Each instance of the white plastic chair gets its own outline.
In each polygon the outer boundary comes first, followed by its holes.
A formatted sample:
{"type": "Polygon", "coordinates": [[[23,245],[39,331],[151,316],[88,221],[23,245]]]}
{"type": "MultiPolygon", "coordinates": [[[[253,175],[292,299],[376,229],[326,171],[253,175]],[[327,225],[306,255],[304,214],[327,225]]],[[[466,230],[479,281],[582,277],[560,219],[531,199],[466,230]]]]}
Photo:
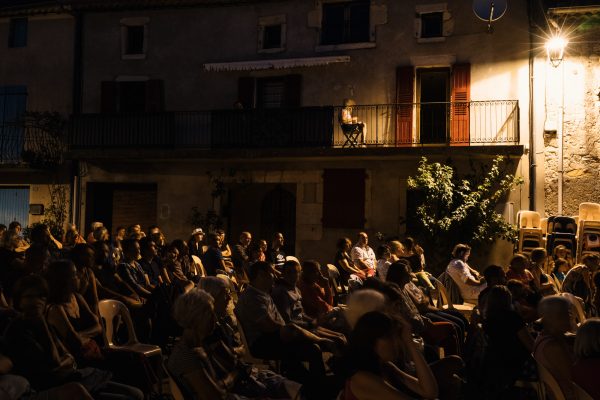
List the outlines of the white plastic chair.
{"type": "Polygon", "coordinates": [[[143,354],[147,357],[158,356],[162,356],[161,348],[158,346],[140,343],[137,338],[132,320],[127,307],[122,303],[116,300],[107,299],[99,301],[99,311],[103,326],[103,335],[106,346],[111,349],[120,350],[125,350],[143,354]],[[127,329],[128,341],[125,345],[117,345],[114,341],[114,335],[115,331],[114,320],[118,317],[123,321],[127,329]]]}
{"type": "Polygon", "coordinates": [[[595,203],[583,202],[585,203],[580,203],[579,208],[579,221],[600,221],[600,204],[595,203]]]}
{"type": "Polygon", "coordinates": [[[475,305],[469,303],[457,304],[453,304],[448,295],[445,287],[441,281],[435,279],[434,282],[436,288],[439,294],[437,302],[437,308],[440,310],[447,310],[447,309],[459,311],[462,314],[469,320],[475,306],[475,305]]]}
{"type": "Polygon", "coordinates": [[[565,400],[565,397],[558,383],[555,378],[540,362],[536,360],[537,362],[538,372],[540,380],[544,385],[548,392],[552,393],[554,400],[565,400]]]}
{"type": "Polygon", "coordinates": [[[519,222],[518,228],[541,228],[541,217],[539,213],[535,211],[522,210],[518,212],[517,216],[518,224],[519,222]]]}
{"type": "Polygon", "coordinates": [[[585,313],[584,308],[580,299],[571,293],[565,292],[561,292],[560,296],[567,298],[569,301],[573,306],[576,312],[576,318],[579,324],[583,323],[587,318],[585,313]]]}

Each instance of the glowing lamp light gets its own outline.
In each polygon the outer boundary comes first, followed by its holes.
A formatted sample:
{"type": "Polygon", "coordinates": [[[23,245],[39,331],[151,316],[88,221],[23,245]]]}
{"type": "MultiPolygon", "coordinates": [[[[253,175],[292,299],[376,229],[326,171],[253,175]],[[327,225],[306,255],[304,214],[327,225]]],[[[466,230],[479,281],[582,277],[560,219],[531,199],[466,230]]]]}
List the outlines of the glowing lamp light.
{"type": "Polygon", "coordinates": [[[564,51],[568,43],[567,40],[559,36],[554,36],[548,40],[545,47],[547,52],[548,57],[553,67],[558,67],[564,58],[564,51]]]}

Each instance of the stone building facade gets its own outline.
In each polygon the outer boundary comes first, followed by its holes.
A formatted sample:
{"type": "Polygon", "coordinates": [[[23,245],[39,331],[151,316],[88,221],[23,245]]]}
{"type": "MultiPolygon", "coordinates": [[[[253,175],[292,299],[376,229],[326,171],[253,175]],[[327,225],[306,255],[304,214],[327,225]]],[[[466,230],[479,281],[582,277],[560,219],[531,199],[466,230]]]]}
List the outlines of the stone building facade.
{"type": "Polygon", "coordinates": [[[598,184],[600,177],[600,60],[600,6],[551,9],[549,14],[558,26],[563,26],[563,35],[569,39],[563,61],[556,67],[552,67],[549,62],[544,65],[545,73],[545,96],[540,98],[545,100],[546,116],[544,135],[544,159],[545,177],[544,181],[545,203],[544,212],[548,215],[556,215],[558,211],[558,182],[560,178],[559,163],[559,150],[560,140],[559,129],[561,108],[564,103],[562,128],[563,162],[563,215],[577,215],[579,204],[583,202],[600,202],[600,188],[598,184]]]}

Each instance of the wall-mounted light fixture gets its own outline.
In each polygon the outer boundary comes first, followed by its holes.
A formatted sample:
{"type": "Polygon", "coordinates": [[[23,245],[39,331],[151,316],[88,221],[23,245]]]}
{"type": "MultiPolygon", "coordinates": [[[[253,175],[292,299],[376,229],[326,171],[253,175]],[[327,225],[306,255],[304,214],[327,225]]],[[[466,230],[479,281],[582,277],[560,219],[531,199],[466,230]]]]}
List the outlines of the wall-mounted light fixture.
{"type": "Polygon", "coordinates": [[[564,52],[566,47],[569,41],[560,36],[553,36],[547,41],[545,46],[548,58],[553,67],[558,67],[564,59],[564,52]]]}

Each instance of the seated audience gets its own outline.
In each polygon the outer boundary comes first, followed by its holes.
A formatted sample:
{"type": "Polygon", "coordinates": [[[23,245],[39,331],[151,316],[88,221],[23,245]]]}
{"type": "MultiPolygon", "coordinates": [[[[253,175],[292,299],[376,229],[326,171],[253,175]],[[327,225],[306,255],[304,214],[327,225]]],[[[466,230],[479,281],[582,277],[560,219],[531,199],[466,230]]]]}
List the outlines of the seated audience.
{"type": "Polygon", "coordinates": [[[360,270],[368,277],[374,276],[376,272],[376,259],[375,254],[371,247],[368,244],[368,235],[364,232],[360,232],[356,243],[352,249],[350,254],[355,268],[360,270]]]}
{"type": "Polygon", "coordinates": [[[554,267],[552,271],[552,274],[556,280],[557,280],[562,284],[564,281],[565,277],[569,270],[569,265],[567,260],[562,258],[558,258],[554,263],[554,267]]]}
{"type": "Polygon", "coordinates": [[[480,294],[478,300],[478,310],[481,318],[485,318],[484,312],[486,308],[486,298],[488,294],[492,287],[500,285],[506,285],[507,282],[505,270],[501,266],[495,265],[490,265],[485,269],[483,273],[487,286],[480,294]]]}
{"type": "Polygon", "coordinates": [[[314,319],[318,319],[333,309],[333,296],[329,280],[321,273],[321,269],[319,263],[313,260],[303,261],[301,276],[297,286],[302,296],[302,304],[305,314],[314,319]]]}
{"type": "Polygon", "coordinates": [[[178,291],[182,293],[190,290],[194,287],[194,283],[186,277],[178,248],[173,244],[165,246],[165,247],[163,264],[168,275],[167,280],[176,287],[177,287],[178,291]]]}
{"type": "Polygon", "coordinates": [[[346,379],[345,389],[342,398],[348,400],[364,400],[375,399],[388,400],[420,398],[429,399],[435,399],[438,395],[438,386],[433,373],[413,340],[410,324],[405,321],[397,321],[385,314],[377,311],[365,313],[358,321],[351,334],[345,360],[343,365],[346,379]],[[410,373],[404,371],[399,361],[403,352],[406,362],[413,362],[414,372],[410,373]]]}
{"type": "Polygon", "coordinates": [[[539,313],[542,319],[543,330],[537,337],[534,345],[533,352],[536,361],[545,367],[552,375],[558,383],[562,392],[567,400],[576,400],[577,397],[572,384],[573,377],[571,368],[575,360],[572,343],[566,336],[567,332],[572,330],[575,324],[571,303],[566,298],[557,295],[546,297],[539,302],[539,313]]]}
{"type": "Polygon", "coordinates": [[[79,284],[77,291],[85,300],[94,314],[98,315],[98,305],[99,299],[98,295],[97,282],[94,272],[95,262],[95,251],[92,245],[84,244],[77,244],[70,252],[71,259],[77,269],[79,284]]]}
{"type": "Polygon", "coordinates": [[[527,285],[533,289],[535,288],[534,283],[534,278],[531,272],[527,268],[529,264],[528,259],[524,255],[519,253],[514,255],[511,259],[508,272],[506,273],[506,277],[509,281],[513,279],[518,280],[527,285]]]}
{"type": "Polygon", "coordinates": [[[76,292],[80,282],[76,266],[71,261],[54,261],[48,268],[46,275],[49,289],[48,306],[46,313],[47,322],[55,331],[57,335],[80,365],[91,365],[103,359],[98,343],[93,339],[103,332],[98,316],[92,311],[82,295],[76,292]]]}
{"type": "Polygon", "coordinates": [[[36,275],[29,275],[18,281],[14,289],[14,306],[22,314],[13,321],[7,330],[5,338],[7,346],[8,355],[14,364],[15,373],[24,376],[35,390],[44,390],[56,387],[71,382],[79,383],[95,398],[101,399],[138,400],[144,399],[144,395],[139,389],[112,381],[110,372],[92,368],[78,368],[74,358],[62,344],[61,340],[53,334],[44,318],[48,288],[43,278],[36,275]]]}
{"type": "Polygon", "coordinates": [[[173,314],[176,321],[183,329],[182,339],[175,347],[168,361],[169,370],[178,380],[183,381],[194,397],[200,400],[210,400],[222,398],[228,398],[227,393],[243,395],[254,398],[289,398],[290,394],[286,390],[286,379],[269,371],[249,372],[245,366],[240,364],[232,353],[228,352],[229,348],[224,347],[219,348],[207,340],[215,328],[214,299],[206,292],[200,289],[193,289],[179,298],[176,303],[173,314]]]}
{"type": "Polygon", "coordinates": [[[583,389],[593,399],[600,399],[600,381],[598,378],[598,371],[600,371],[600,318],[590,318],[581,324],[577,331],[574,346],[575,363],[572,369],[572,374],[573,382],[583,389]]]}
{"type": "Polygon", "coordinates": [[[164,269],[162,261],[158,254],[158,249],[155,242],[147,237],[139,240],[141,258],[139,259],[139,263],[146,276],[148,277],[150,285],[155,287],[163,280],[163,276],[168,275],[168,274],[164,269]]]}
{"type": "Polygon", "coordinates": [[[352,247],[352,242],[347,238],[342,238],[337,241],[337,250],[334,261],[334,264],[338,269],[340,273],[343,284],[347,284],[348,280],[352,274],[357,276],[361,279],[366,279],[367,275],[360,269],[355,266],[353,261],[349,254],[352,247]]]}
{"type": "Polygon", "coordinates": [[[200,228],[195,228],[192,232],[189,241],[188,239],[188,244],[190,251],[190,255],[197,256],[195,257],[201,258],[204,252],[203,249],[204,231],[200,228]]]}
{"type": "Polygon", "coordinates": [[[444,322],[452,324],[456,330],[459,344],[462,346],[465,336],[466,330],[468,326],[468,321],[459,311],[447,309],[442,311],[434,307],[430,302],[428,297],[412,280],[412,275],[409,270],[408,261],[402,260],[397,263],[402,263],[406,267],[395,266],[387,282],[396,284],[405,294],[409,296],[412,301],[421,315],[424,316],[433,322],[444,322]]]}
{"type": "Polygon", "coordinates": [[[511,294],[507,287],[499,285],[490,288],[487,298],[484,313],[483,328],[488,338],[488,345],[485,350],[484,363],[482,367],[480,379],[482,384],[481,389],[482,398],[491,399],[499,399],[518,398],[518,394],[513,390],[514,382],[519,378],[527,375],[525,365],[532,369],[531,353],[533,346],[533,339],[529,333],[523,320],[513,307],[511,294]]]}
{"type": "Polygon", "coordinates": [[[202,263],[208,276],[215,276],[219,273],[227,274],[229,270],[223,257],[221,249],[221,236],[216,233],[209,233],[207,238],[208,244],[208,248],[201,258],[202,263]]]}
{"type": "Polygon", "coordinates": [[[388,269],[391,264],[391,255],[390,248],[386,245],[382,245],[377,248],[376,256],[377,260],[376,269],[376,273],[377,277],[385,282],[388,269]]]}
{"type": "Polygon", "coordinates": [[[453,258],[447,266],[446,271],[459,288],[461,297],[467,302],[477,304],[477,300],[480,293],[485,289],[486,285],[485,280],[481,278],[479,273],[470,267],[467,263],[471,249],[468,245],[463,244],[459,244],[454,247],[452,254],[453,258]]]}
{"type": "Polygon", "coordinates": [[[246,276],[249,263],[249,250],[250,244],[252,240],[252,236],[250,232],[242,232],[240,236],[238,244],[233,247],[231,259],[239,281],[247,281],[247,276],[246,276]]]}
{"type": "Polygon", "coordinates": [[[556,293],[554,285],[547,276],[544,269],[545,265],[544,264],[548,254],[544,248],[537,248],[532,250],[530,257],[529,270],[533,277],[533,282],[534,290],[538,292],[543,296],[551,295],[556,293]]]}
{"type": "Polygon", "coordinates": [[[505,284],[511,293],[515,309],[525,321],[532,322],[538,318],[537,310],[537,306],[541,297],[534,292],[530,287],[519,280],[510,280],[505,284]]]}
{"type": "Polygon", "coordinates": [[[302,295],[297,286],[300,277],[301,267],[296,261],[290,260],[285,262],[282,271],[282,277],[276,281],[275,285],[272,292],[272,297],[278,310],[286,323],[293,323],[316,334],[317,335],[331,339],[338,344],[344,344],[345,340],[344,336],[340,334],[320,326],[318,320],[307,315],[304,310],[302,300],[302,295]]]}
{"type": "Polygon", "coordinates": [[[570,293],[582,299],[588,306],[591,302],[592,290],[591,282],[593,274],[600,268],[600,255],[593,253],[587,253],[581,258],[582,264],[577,265],[569,270],[564,279],[561,291],[570,293]]]}
{"type": "Polygon", "coordinates": [[[248,343],[250,352],[256,358],[282,360],[282,368],[299,371],[302,367],[298,363],[302,361],[308,361],[311,381],[321,381],[325,375],[325,371],[320,344],[333,345],[332,341],[328,339],[319,337],[293,323],[286,324],[277,309],[270,295],[274,282],[274,271],[270,263],[264,262],[256,262],[249,267],[249,277],[250,283],[241,295],[235,308],[236,315],[240,323],[248,343]]]}
{"type": "Polygon", "coordinates": [[[283,250],[284,242],[284,238],[283,234],[278,232],[274,234],[272,238],[271,245],[266,255],[269,262],[272,263],[276,270],[280,270],[286,260],[286,255],[283,250]]]}

